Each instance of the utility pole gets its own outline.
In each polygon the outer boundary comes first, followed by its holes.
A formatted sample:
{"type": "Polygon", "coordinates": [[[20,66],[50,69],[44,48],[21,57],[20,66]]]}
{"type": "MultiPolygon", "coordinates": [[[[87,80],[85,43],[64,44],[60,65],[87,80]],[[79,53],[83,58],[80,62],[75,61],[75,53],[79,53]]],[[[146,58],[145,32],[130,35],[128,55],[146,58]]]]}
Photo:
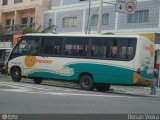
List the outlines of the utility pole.
{"type": "Polygon", "coordinates": [[[102,27],[102,23],[103,11],[103,0],[100,0],[99,12],[98,17],[98,34],[101,34],[102,27]]]}
{"type": "Polygon", "coordinates": [[[90,19],[91,7],[91,0],[89,0],[89,4],[88,17],[87,26],[86,30],[86,34],[88,34],[89,33],[90,35],[90,19]]]}

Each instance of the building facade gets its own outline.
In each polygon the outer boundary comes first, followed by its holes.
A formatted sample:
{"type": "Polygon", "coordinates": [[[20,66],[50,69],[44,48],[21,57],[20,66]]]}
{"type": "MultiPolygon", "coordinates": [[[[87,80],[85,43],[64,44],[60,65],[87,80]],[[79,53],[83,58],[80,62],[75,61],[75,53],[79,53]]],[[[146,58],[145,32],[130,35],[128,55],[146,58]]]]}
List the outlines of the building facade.
{"type": "MultiPolygon", "coordinates": [[[[7,33],[11,32],[22,31],[22,30],[25,26],[30,27],[36,29],[41,26],[42,26],[43,17],[43,13],[46,9],[47,10],[51,9],[51,0],[0,0],[0,19],[1,29],[3,29],[3,32],[7,32],[7,33]]],[[[42,30],[42,27],[41,28],[42,30]]]]}
{"type": "MultiPolygon", "coordinates": [[[[128,14],[115,12],[115,1],[117,0],[104,0],[103,8],[102,29],[102,33],[112,32],[115,33],[133,33],[154,32],[159,32],[160,30],[160,1],[158,0],[137,0],[136,9],[136,10],[135,14],[128,14]]],[[[87,33],[85,32],[89,31],[92,33],[97,33],[98,20],[99,0],[91,0],[91,6],[89,11],[89,1],[87,0],[52,0],[52,10],[51,10],[44,12],[44,19],[43,26],[46,27],[51,24],[55,24],[57,27],[57,32],[64,33],[68,32],[73,33],[87,33]]]]}
{"type": "Polygon", "coordinates": [[[4,64],[5,59],[6,59],[10,49],[12,49],[13,45],[16,44],[17,40],[19,39],[16,39],[24,33],[21,32],[25,29],[30,28],[34,30],[36,30],[36,29],[40,31],[43,29],[43,24],[42,26],[43,20],[43,13],[46,9],[47,10],[51,9],[51,5],[52,1],[50,0],[0,0],[0,72],[4,64]]]}

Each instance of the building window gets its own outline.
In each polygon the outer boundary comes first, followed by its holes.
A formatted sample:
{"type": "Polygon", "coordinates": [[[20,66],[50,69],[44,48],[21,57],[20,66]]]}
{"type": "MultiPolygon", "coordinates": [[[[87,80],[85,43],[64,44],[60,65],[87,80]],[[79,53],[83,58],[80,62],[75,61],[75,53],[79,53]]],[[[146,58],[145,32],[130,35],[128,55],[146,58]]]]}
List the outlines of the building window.
{"type": "Polygon", "coordinates": [[[7,19],[6,22],[7,27],[8,26],[11,25],[11,19],[7,19]]]}
{"type": "MultiPolygon", "coordinates": [[[[102,19],[102,25],[108,25],[109,23],[109,14],[103,14],[102,19]]],[[[98,15],[93,15],[91,19],[91,26],[97,26],[98,24],[98,15]]]]}
{"type": "Polygon", "coordinates": [[[67,18],[63,18],[63,28],[68,27],[76,27],[77,25],[77,17],[65,17],[67,18]]]}
{"type": "Polygon", "coordinates": [[[27,24],[28,18],[27,17],[23,17],[22,20],[22,24],[25,25],[27,24]]]}
{"type": "Polygon", "coordinates": [[[91,26],[97,26],[98,22],[98,15],[93,15],[91,19],[91,26]]]}
{"type": "Polygon", "coordinates": [[[49,28],[52,24],[52,19],[49,19],[48,22],[48,26],[49,28]]]}
{"type": "Polygon", "coordinates": [[[3,0],[3,5],[7,5],[8,4],[8,0],[3,0]]]}
{"type": "Polygon", "coordinates": [[[148,22],[149,20],[149,10],[139,10],[141,11],[136,11],[135,14],[128,14],[127,18],[127,22],[130,23],[135,23],[148,22]]]}
{"type": "Polygon", "coordinates": [[[14,0],[15,5],[17,3],[22,3],[24,1],[22,0],[14,0]]]}

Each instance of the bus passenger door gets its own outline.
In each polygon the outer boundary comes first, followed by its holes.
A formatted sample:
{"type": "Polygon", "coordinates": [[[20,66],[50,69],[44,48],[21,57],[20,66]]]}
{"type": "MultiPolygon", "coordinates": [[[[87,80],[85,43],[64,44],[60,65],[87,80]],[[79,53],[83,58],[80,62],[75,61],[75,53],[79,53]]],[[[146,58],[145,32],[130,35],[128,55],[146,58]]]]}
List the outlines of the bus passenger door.
{"type": "Polygon", "coordinates": [[[23,74],[26,76],[34,77],[33,73],[36,71],[37,67],[37,60],[39,49],[40,37],[39,37],[27,36],[29,37],[24,37],[21,43],[22,47],[20,48],[22,48],[19,52],[23,55],[22,57],[23,61],[22,65],[23,69],[23,74]]]}

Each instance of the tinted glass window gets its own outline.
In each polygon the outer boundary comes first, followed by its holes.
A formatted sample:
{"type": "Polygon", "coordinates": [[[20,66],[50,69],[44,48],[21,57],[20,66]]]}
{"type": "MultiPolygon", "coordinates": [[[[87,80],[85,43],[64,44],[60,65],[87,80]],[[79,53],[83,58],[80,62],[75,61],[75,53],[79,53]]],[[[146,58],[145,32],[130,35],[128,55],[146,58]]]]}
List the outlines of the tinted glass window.
{"type": "Polygon", "coordinates": [[[135,52],[136,40],[134,39],[129,40],[127,39],[121,39],[120,42],[120,58],[123,59],[130,59],[134,57],[135,52]]]}
{"type": "Polygon", "coordinates": [[[128,38],[129,39],[125,38],[124,39],[122,38],[92,38],[91,47],[90,57],[94,58],[105,59],[122,60],[130,60],[134,57],[135,53],[136,45],[136,39],[128,38]]]}
{"type": "Polygon", "coordinates": [[[91,51],[90,56],[92,57],[107,58],[113,58],[117,57],[118,53],[117,50],[118,52],[118,40],[114,39],[106,38],[92,38],[91,51]]]}
{"type": "Polygon", "coordinates": [[[107,55],[108,57],[110,44],[109,39],[108,41],[104,40],[107,38],[92,38],[92,42],[90,56],[93,57],[98,57],[105,58],[107,55]]]}
{"type": "Polygon", "coordinates": [[[81,38],[75,37],[68,37],[70,38],[66,38],[65,49],[65,55],[68,56],[86,56],[87,55],[88,45],[88,39],[90,38],[86,38],[82,37],[81,38]]]}
{"type": "Polygon", "coordinates": [[[39,37],[26,37],[28,38],[24,37],[24,39],[23,37],[19,44],[16,44],[18,45],[14,48],[13,53],[16,54],[38,54],[38,47],[39,41],[39,37]]]}
{"type": "Polygon", "coordinates": [[[111,46],[111,50],[110,53],[111,53],[109,57],[114,58],[118,57],[118,53],[119,55],[118,50],[118,46],[119,48],[118,43],[118,39],[113,39],[112,42],[111,46]]]}
{"type": "Polygon", "coordinates": [[[60,55],[62,51],[63,39],[64,38],[58,37],[44,37],[42,43],[41,53],[40,51],[41,54],[52,55],[60,55]]]}

